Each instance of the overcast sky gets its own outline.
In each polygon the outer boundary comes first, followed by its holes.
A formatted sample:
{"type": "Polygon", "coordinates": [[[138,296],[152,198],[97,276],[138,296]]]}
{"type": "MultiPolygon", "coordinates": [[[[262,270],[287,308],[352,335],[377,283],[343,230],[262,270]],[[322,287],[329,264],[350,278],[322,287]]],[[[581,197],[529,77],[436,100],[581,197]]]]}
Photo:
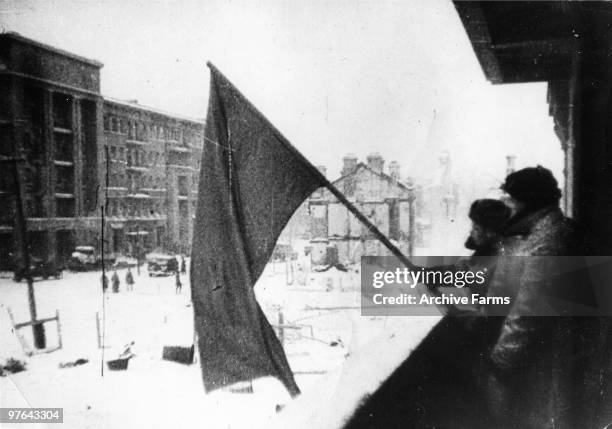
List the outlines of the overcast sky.
{"type": "Polygon", "coordinates": [[[455,173],[460,175],[485,174],[503,178],[506,153],[516,154],[518,167],[539,163],[551,168],[560,180],[563,156],[548,113],[545,84],[493,86],[486,81],[451,1],[441,0],[385,1],[296,1],[160,0],[156,1],[96,0],[0,0],[0,23],[5,31],[17,31],[22,35],[102,62],[102,94],[122,99],[138,99],[141,104],[200,118],[206,114],[209,74],[205,62],[211,60],[314,164],[326,164],[333,179],[338,175],[342,156],[350,151],[362,158],[377,150],[388,160],[399,160],[403,175],[429,176],[442,149],[451,152],[455,173]]]}

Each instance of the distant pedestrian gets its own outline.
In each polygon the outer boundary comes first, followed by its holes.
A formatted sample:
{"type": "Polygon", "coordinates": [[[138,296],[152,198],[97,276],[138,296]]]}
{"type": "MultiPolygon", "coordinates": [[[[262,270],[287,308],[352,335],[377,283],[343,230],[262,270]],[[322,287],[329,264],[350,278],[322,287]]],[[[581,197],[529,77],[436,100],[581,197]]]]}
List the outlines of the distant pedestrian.
{"type": "Polygon", "coordinates": [[[101,277],[102,286],[103,292],[106,292],[108,288],[109,282],[108,276],[107,276],[103,274],[101,277]]]}
{"type": "Polygon", "coordinates": [[[111,278],[112,284],[112,289],[113,293],[119,293],[120,281],[116,268],[111,278]]]}
{"type": "Polygon", "coordinates": [[[176,274],[176,288],[175,292],[176,294],[180,294],[182,289],[182,285],[179,272],[177,269],[176,274]]]}
{"type": "Polygon", "coordinates": [[[135,283],[133,275],[129,266],[127,271],[125,279],[126,283],[126,290],[129,291],[133,291],[133,286],[135,283]]]}
{"type": "Polygon", "coordinates": [[[181,269],[180,267],[181,274],[186,274],[186,261],[184,257],[185,256],[181,256],[181,269]]]}

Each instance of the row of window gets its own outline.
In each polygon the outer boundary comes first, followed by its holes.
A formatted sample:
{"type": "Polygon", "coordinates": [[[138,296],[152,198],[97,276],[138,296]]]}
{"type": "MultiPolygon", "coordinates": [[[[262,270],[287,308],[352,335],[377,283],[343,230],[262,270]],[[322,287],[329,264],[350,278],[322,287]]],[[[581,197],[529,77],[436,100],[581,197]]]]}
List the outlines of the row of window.
{"type": "Polygon", "coordinates": [[[154,139],[163,140],[172,140],[180,142],[183,144],[201,146],[202,137],[200,132],[174,127],[170,127],[122,118],[114,115],[104,115],[104,131],[111,132],[127,135],[127,138],[131,140],[146,141],[154,139]]]}
{"type": "MultiPolygon", "coordinates": [[[[126,217],[130,216],[135,217],[158,217],[164,215],[166,212],[166,206],[164,201],[136,201],[113,198],[109,200],[107,215],[111,217],[126,217]]],[[[180,214],[184,217],[188,216],[187,208],[187,204],[181,204],[180,214]]],[[[195,211],[195,201],[191,201],[191,207],[192,211],[195,211]]]]}
{"type": "Polygon", "coordinates": [[[193,166],[191,153],[174,152],[170,152],[167,159],[167,163],[171,165],[175,165],[189,167],[193,166]]]}
{"type": "Polygon", "coordinates": [[[156,167],[164,164],[164,156],[162,152],[154,151],[146,151],[141,149],[137,149],[123,148],[125,147],[111,145],[109,149],[109,156],[112,161],[119,161],[126,162],[128,166],[156,167]]]}
{"type": "Polygon", "coordinates": [[[109,202],[107,216],[124,217],[124,216],[143,217],[154,217],[161,216],[165,211],[165,203],[161,201],[129,201],[118,199],[111,199],[109,202]]]}
{"type": "Polygon", "coordinates": [[[136,193],[141,189],[155,189],[162,190],[166,188],[165,178],[146,175],[119,172],[109,175],[109,187],[122,187],[127,188],[130,193],[136,193]]]}

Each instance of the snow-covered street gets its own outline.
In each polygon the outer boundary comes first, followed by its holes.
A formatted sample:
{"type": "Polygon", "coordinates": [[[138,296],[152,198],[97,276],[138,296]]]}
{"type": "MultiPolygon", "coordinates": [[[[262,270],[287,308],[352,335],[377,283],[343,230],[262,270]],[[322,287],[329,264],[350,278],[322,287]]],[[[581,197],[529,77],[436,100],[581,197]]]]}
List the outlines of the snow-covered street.
{"type": "MultiPolygon", "coordinates": [[[[254,380],[252,394],[222,391],[205,394],[197,357],[195,365],[183,365],[162,359],[162,348],[167,345],[191,346],[193,337],[189,276],[182,275],[182,294],[175,294],[175,276],[149,278],[144,265],[139,276],[133,268],[136,283],[133,292],[125,289],[125,269],[118,272],[122,282],[119,294],[106,293],[105,349],[98,348],[96,312],[104,325],[100,272],[73,273],[65,271],[62,279],[34,282],[39,318],[52,317],[58,309],[61,321],[62,350],[26,357],[12,328],[7,309],[11,309],[17,323],[29,320],[26,282],[16,283],[10,278],[0,278],[0,362],[14,357],[27,362],[27,370],[0,378],[3,407],[63,407],[65,428],[267,427],[281,415],[292,415],[297,407],[303,411],[337,397],[351,379],[351,395],[342,394],[346,411],[360,395],[374,387],[409,352],[436,321],[435,317],[361,317],[359,307],[359,278],[356,272],[345,273],[334,269],[320,273],[286,272],[286,263],[269,264],[256,287],[257,298],[273,326],[282,318],[282,338],[287,356],[303,394],[280,414],[276,414],[276,405],[289,402],[288,396],[280,383],[272,379],[254,380]],[[109,371],[105,361],[116,359],[126,345],[133,341],[133,356],[126,371],[109,371]],[[87,364],[60,368],[60,364],[72,362],[87,358],[87,364]]],[[[57,342],[55,322],[46,323],[47,347],[54,347],[57,342]]],[[[31,328],[21,328],[27,342],[32,345],[31,328]]]]}

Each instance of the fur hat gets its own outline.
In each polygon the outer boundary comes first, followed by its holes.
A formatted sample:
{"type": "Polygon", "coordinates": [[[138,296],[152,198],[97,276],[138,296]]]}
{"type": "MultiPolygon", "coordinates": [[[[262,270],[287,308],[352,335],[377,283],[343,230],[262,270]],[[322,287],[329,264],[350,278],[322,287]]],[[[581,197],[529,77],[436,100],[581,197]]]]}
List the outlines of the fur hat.
{"type": "Polygon", "coordinates": [[[539,165],[536,167],[530,167],[519,170],[508,175],[500,188],[507,193],[513,198],[528,205],[545,205],[557,203],[561,197],[561,193],[557,181],[550,170],[539,165]]]}
{"type": "Polygon", "coordinates": [[[480,199],[473,202],[469,211],[469,218],[474,222],[485,228],[498,232],[502,230],[510,216],[511,212],[509,207],[499,200],[491,199],[480,199]]]}

